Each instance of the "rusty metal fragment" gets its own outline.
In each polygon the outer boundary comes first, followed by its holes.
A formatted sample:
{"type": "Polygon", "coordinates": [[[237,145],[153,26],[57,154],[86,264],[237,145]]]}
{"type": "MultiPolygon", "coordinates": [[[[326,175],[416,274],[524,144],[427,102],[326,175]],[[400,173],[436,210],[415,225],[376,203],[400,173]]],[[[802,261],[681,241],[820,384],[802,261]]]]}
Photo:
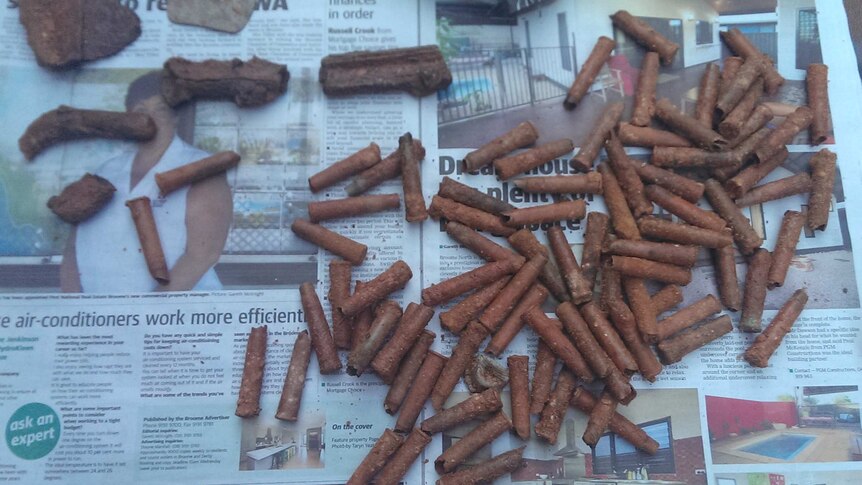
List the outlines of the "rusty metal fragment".
{"type": "Polygon", "coordinates": [[[197,62],[178,57],[174,57],[167,60],[164,65],[161,90],[166,102],[173,107],[194,99],[225,99],[234,101],[239,107],[253,107],[265,105],[285,93],[290,75],[286,66],[255,57],[248,61],[236,59],[226,61],[208,60],[197,62]]]}
{"type": "Polygon", "coordinates": [[[42,66],[57,69],[73,67],[83,62],[107,57],[115,54],[136,40],[141,35],[141,22],[135,12],[115,0],[28,0],[19,2],[20,20],[27,33],[27,40],[35,54],[37,62],[42,66]]]}
{"type": "Polygon", "coordinates": [[[256,0],[172,0],[168,3],[167,10],[169,19],[174,23],[198,26],[229,33],[236,33],[240,31],[247,25],[257,3],[256,0]]]}
{"type": "Polygon", "coordinates": [[[19,140],[19,147],[27,160],[31,160],[48,147],[61,142],[89,138],[102,138],[138,141],[148,141],[156,135],[157,128],[151,117],[143,113],[103,111],[99,110],[84,110],[62,105],[55,109],[45,113],[31,123],[19,140]]]}
{"type": "Polygon", "coordinates": [[[336,96],[394,91],[404,91],[418,97],[426,96],[448,86],[452,81],[452,75],[443,58],[438,46],[432,45],[409,48],[403,48],[379,51],[359,51],[326,56],[321,61],[319,79],[327,96],[336,96]]]}
{"type": "Polygon", "coordinates": [[[87,219],[95,214],[112,199],[116,188],[107,180],[99,176],[87,173],[79,180],[66,186],[59,195],[53,196],[49,199],[47,205],[51,211],[63,220],[72,224],[76,224],[87,219]]]}

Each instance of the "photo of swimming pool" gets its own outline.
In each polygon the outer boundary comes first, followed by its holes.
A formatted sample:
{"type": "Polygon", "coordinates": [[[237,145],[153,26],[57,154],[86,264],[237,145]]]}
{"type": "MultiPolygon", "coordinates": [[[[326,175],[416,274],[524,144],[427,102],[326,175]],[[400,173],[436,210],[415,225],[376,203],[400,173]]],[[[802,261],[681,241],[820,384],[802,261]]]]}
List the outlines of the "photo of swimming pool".
{"type": "Polygon", "coordinates": [[[797,434],[782,434],[739,449],[741,451],[784,460],[791,460],[806,448],[809,444],[815,440],[816,436],[797,434]]]}

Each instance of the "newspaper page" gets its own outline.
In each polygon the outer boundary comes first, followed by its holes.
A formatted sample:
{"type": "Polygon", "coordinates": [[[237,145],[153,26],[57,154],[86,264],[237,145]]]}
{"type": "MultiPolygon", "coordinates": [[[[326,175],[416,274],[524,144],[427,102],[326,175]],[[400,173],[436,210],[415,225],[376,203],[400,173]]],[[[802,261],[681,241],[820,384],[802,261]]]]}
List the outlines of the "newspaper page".
{"type": "MultiPolygon", "coordinates": [[[[296,335],[307,328],[298,290],[303,282],[313,282],[330,318],[328,266],[332,255],[294,236],[290,224],[306,215],[308,201],[344,197],[345,182],[313,195],[308,188],[308,176],[375,141],[384,157],[396,149],[400,134],[419,131],[418,101],[405,93],[326,99],[317,80],[321,57],[331,53],[418,45],[418,4],[393,0],[311,2],[259,0],[246,28],[234,35],[168,22],[165,0],[123,1],[141,18],[142,36],[118,55],[62,72],[37,67],[18,17],[18,1],[3,1],[0,34],[0,110],[4,124],[0,165],[0,277],[3,294],[0,306],[0,401],[7,440],[0,454],[0,481],[79,483],[344,483],[392,419],[380,406],[388,388],[374,376],[320,375],[315,358],[310,365],[299,420],[291,422],[274,418],[296,335]],[[198,101],[166,113],[167,144],[158,165],[145,174],[134,172],[134,158],[144,153],[144,145],[106,140],[89,140],[55,145],[28,164],[16,142],[32,120],[60,105],[121,111],[159,94],[160,68],[173,55],[195,60],[260,57],[289,67],[288,92],[262,108],[242,109],[227,101],[198,101]],[[124,201],[142,194],[152,198],[167,259],[179,262],[195,241],[196,206],[207,205],[208,241],[197,241],[209,249],[183,279],[173,265],[173,288],[158,288],[146,270],[124,201]],[[117,216],[72,228],[47,211],[46,200],[86,173],[107,177],[118,189],[108,209],[117,216]],[[243,161],[219,180],[219,191],[196,201],[190,189],[160,199],[151,174],[225,150],[237,151],[243,161]],[[264,325],[269,329],[260,416],[244,420],[234,415],[249,330],[264,325]],[[161,207],[171,207],[176,217],[166,216],[161,207]]],[[[420,227],[406,223],[401,209],[364,217],[326,222],[323,226],[369,246],[365,263],[353,269],[352,279],[368,281],[398,260],[405,260],[416,273],[406,288],[390,297],[404,307],[421,286],[420,227]]],[[[399,179],[373,189],[372,193],[400,193],[399,179]]],[[[404,480],[421,483],[421,467],[412,467],[404,480]]]]}
{"type": "MultiPolygon", "coordinates": [[[[859,94],[859,82],[844,11],[837,2],[779,0],[770,4],[668,1],[548,2],[509,2],[509,9],[474,8],[438,0],[435,13],[438,42],[453,72],[453,83],[439,98],[437,118],[438,164],[426,167],[426,178],[449,176],[520,208],[554,201],[550,195],[525,193],[509,180],[501,182],[490,165],[474,175],[463,172],[463,156],[522,122],[530,121],[540,134],[538,144],[568,137],[578,146],[587,136],[608,102],[625,101],[628,119],[644,51],[608,20],[608,16],[623,8],[681,46],[671,65],[660,68],[656,97],[666,97],[688,114],[693,114],[700,80],[708,63],[722,64],[732,54],[719,38],[719,32],[737,27],[771,58],[786,81],[777,94],[764,98],[775,109],[805,104],[805,68],[811,61],[829,64],[831,111],[834,131],[825,144],[841,160],[826,232],[803,232],[785,284],[768,292],[764,321],[768,322],[796,288],[806,287],[810,298],[805,310],[766,369],[753,368],[739,357],[756,336],[735,331],[665,368],[653,384],[635,375],[636,400],[617,409],[660,443],[659,453],[650,456],[610,431],[592,449],[581,440],[588,416],[570,407],[554,445],[535,438],[525,443],[508,434],[496,440],[471,464],[524,444],[527,466],[498,482],[518,484],[657,483],[714,484],[847,484],[862,481],[859,447],[859,322],[858,255],[858,217],[852,186],[858,182],[857,143],[852,127],[858,118],[857,103],[841,102],[859,94]],[[575,111],[564,111],[562,103],[570,84],[600,36],[612,37],[618,46],[575,111]]],[[[484,263],[479,257],[466,258],[462,247],[441,230],[425,233],[425,272],[433,281],[484,263]]],[[[767,249],[773,250],[784,211],[808,209],[805,194],[755,205],[743,209],[767,249]]],[[[693,269],[692,282],[683,288],[683,307],[718,291],[709,251],[702,251],[693,269]]],[[[811,146],[805,131],[789,144],[789,158],[761,184],[807,171],[809,159],[824,146],[811,146]]],[[[501,357],[517,354],[536,356],[537,336],[526,329],[511,343],[501,357]]],[[[579,261],[583,244],[584,220],[559,222],[579,261]]],[[[569,153],[527,173],[531,175],[573,174],[569,153]]],[[[433,458],[472,429],[467,426],[444,432],[442,447],[429,453],[433,458]]],[[[607,212],[601,197],[586,196],[588,211],[607,212]]],[[[630,157],[648,161],[648,149],[626,148],[630,157]]],[[[743,282],[746,269],[745,259],[737,252],[737,273],[743,282]]],[[[537,239],[546,243],[545,227],[531,227],[537,239]]],[[[725,311],[737,326],[740,313],[725,311]]]]}
{"type": "MultiPolygon", "coordinates": [[[[526,466],[494,481],[501,484],[852,484],[862,478],[862,453],[858,265],[859,204],[852,189],[859,180],[860,83],[845,10],[839,1],[777,0],[772,2],[536,0],[526,1],[258,0],[249,24],[236,36],[169,22],[164,0],[120,0],[142,19],[142,36],[118,55],[63,72],[38,68],[18,18],[18,0],[6,0],[0,11],[0,112],[5,128],[0,137],[0,413],[6,445],[0,445],[0,481],[16,483],[345,483],[379,436],[396,421],[381,406],[389,387],[372,373],[320,375],[316,357],[310,361],[299,420],[291,422],[274,418],[296,335],[307,327],[298,287],[314,281],[327,317],[331,254],[294,236],[290,224],[307,216],[308,201],[342,198],[347,181],[312,195],[306,181],[310,175],[375,141],[386,157],[408,130],[424,142],[423,189],[427,204],[446,176],[521,208],[559,200],[551,195],[527,194],[489,169],[467,175],[461,162],[466,154],[525,120],[536,125],[541,143],[566,138],[580,145],[607,102],[625,101],[627,119],[644,51],[611,24],[608,15],[624,8],[682,47],[671,65],[662,67],[656,92],[691,114],[704,68],[731,55],[718,33],[737,27],[771,58],[786,81],[776,95],[765,98],[777,112],[806,103],[805,67],[814,61],[828,64],[833,131],[825,146],[838,154],[839,171],[826,231],[803,232],[785,284],[767,294],[764,323],[798,287],[806,287],[810,298],[806,309],[766,369],[755,369],[737,357],[755,337],[735,331],[664,369],[654,384],[634,375],[637,399],[618,410],[660,444],[658,453],[647,456],[615,433],[605,433],[593,449],[581,440],[588,416],[570,406],[554,443],[504,434],[466,460],[469,466],[523,445],[526,466]],[[242,109],[227,101],[198,101],[168,114],[171,134],[153,170],[135,173],[135,160],[148,154],[144,145],[98,139],[58,144],[27,163],[17,140],[34,118],[59,106],[124,111],[157,94],[158,69],[172,55],[194,60],[260,57],[289,67],[288,92],[264,108],[242,109]],[[321,58],[330,53],[415,46],[438,43],[454,78],[449,88],[419,100],[404,93],[337,98],[325,97],[316,78],[321,58]],[[146,270],[124,200],[148,194],[156,207],[175,215],[159,225],[167,257],[189,271],[171,288],[158,288],[146,270]],[[105,217],[74,228],[46,209],[47,199],[87,173],[108,177],[118,189],[105,217]],[[223,150],[235,150],[243,159],[204,196],[188,190],[160,198],[151,173],[223,150]],[[260,416],[242,419],[234,415],[249,331],[265,324],[269,330],[260,416]],[[577,110],[564,111],[561,100],[601,35],[615,39],[617,48],[577,110]],[[201,225],[192,211],[196,204],[206,204],[206,254],[187,255],[201,225]]],[[[368,255],[351,279],[366,282],[398,260],[409,263],[414,275],[406,288],[389,297],[403,307],[420,300],[420,290],[485,262],[449,237],[438,220],[408,225],[402,209],[322,224],[368,246],[368,255]]],[[[433,461],[479,423],[473,421],[437,434],[401,480],[406,484],[434,483],[439,477],[433,461]]],[[[746,208],[744,213],[771,251],[785,210],[806,210],[807,196],[795,196],[746,208]]],[[[702,250],[680,307],[717,292],[710,255],[702,250]]],[[[791,156],[765,182],[804,172],[816,151],[803,131],[788,147],[791,156]]],[[[529,354],[532,374],[539,338],[528,328],[521,331],[499,358],[529,354]]],[[[449,356],[459,337],[440,327],[439,315],[460,300],[439,306],[428,328],[436,334],[433,350],[449,356]]],[[[559,222],[580,261],[585,220],[559,222]]],[[[532,175],[573,174],[569,153],[533,171],[532,175]]],[[[401,193],[401,180],[393,178],[370,193],[401,193]]],[[[601,196],[585,195],[588,211],[608,212],[601,196]]],[[[470,390],[461,382],[445,406],[467,399],[470,390]]],[[[628,148],[629,156],[648,161],[649,150],[628,148]]],[[[545,244],[547,225],[529,228],[545,244]]],[[[737,270],[742,283],[747,263],[737,253],[737,270]]],[[[508,388],[503,390],[504,412],[510,413],[508,388]]],[[[544,309],[552,318],[556,303],[549,299],[544,309]]],[[[417,422],[435,413],[428,404],[417,422]]]]}

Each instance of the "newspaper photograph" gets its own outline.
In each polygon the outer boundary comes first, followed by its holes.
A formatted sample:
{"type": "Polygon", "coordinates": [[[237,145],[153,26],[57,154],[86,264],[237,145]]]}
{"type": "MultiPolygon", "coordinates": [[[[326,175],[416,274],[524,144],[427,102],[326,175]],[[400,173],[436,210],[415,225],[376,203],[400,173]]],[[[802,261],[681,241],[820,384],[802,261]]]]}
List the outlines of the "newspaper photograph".
{"type": "Polygon", "coordinates": [[[714,464],[755,463],[774,463],[776,459],[794,463],[859,461],[859,456],[853,452],[853,439],[860,429],[858,411],[858,385],[845,386],[824,386],[796,387],[790,392],[778,395],[766,402],[706,395],[707,420],[710,425],[712,459],[714,464]]]}
{"type": "MultiPolygon", "coordinates": [[[[470,9],[455,2],[437,1],[438,41],[453,70],[453,82],[440,98],[438,122],[439,148],[477,148],[514,123],[531,120],[543,137],[584,139],[606,103],[621,100],[631,105],[645,51],[625,36],[622,31],[595,21],[597,17],[604,18],[623,8],[647,22],[651,27],[682,47],[670,66],[664,66],[657,80],[656,96],[668,98],[685,112],[694,113],[699,82],[707,65],[731,56],[729,49],[718,40],[719,32],[739,28],[770,58],[786,81],[778,92],[762,100],[776,110],[789,109],[805,101],[805,70],[809,63],[823,62],[814,1],[771,1],[771,10],[759,4],[723,6],[707,1],[664,1],[649,5],[623,1],[604,2],[600,5],[574,0],[565,2],[550,2],[537,9],[532,2],[524,2],[510,12],[498,9],[498,15],[488,15],[481,24],[470,9]],[[587,98],[575,112],[556,110],[579,66],[585,62],[597,38],[602,35],[615,39],[618,47],[598,75],[587,98]]],[[[808,144],[804,131],[793,144],[808,144]]]]}
{"type": "Polygon", "coordinates": [[[0,11],[0,332],[0,483],[175,483],[631,485],[845,485],[862,479],[860,322],[858,185],[862,89],[860,9],[851,1],[586,0],[328,0],[225,0],[230,12],[201,1],[101,0],[89,3],[6,0],[0,11]],[[186,65],[231,74],[178,102],[166,88],[186,65]],[[211,158],[227,165],[166,191],[163,178],[211,158]],[[138,130],[137,138],[79,126],[82,109],[116,116],[108,130],[138,130]],[[103,205],[64,206],[74,188],[103,205]],[[815,93],[811,66],[828,66],[828,83],[815,93]],[[260,90],[243,99],[244,82],[260,90]],[[162,259],[153,263],[153,233],[162,259]],[[213,96],[223,84],[236,91],[213,96]]]}

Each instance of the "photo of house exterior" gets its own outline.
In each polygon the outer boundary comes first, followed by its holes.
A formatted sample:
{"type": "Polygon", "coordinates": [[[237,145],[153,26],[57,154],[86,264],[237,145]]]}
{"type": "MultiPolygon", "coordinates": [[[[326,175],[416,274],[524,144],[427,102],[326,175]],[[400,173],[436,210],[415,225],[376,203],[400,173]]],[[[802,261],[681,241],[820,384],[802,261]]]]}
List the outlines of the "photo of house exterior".
{"type": "Polygon", "coordinates": [[[742,464],[862,461],[862,431],[859,408],[860,394],[856,385],[796,387],[789,393],[780,394],[766,400],[741,399],[736,397],[706,396],[706,412],[709,431],[712,460],[714,464],[742,464]]]}
{"type": "MultiPolygon", "coordinates": [[[[721,42],[719,32],[736,27],[773,60],[780,74],[787,80],[777,94],[763,98],[766,102],[790,106],[806,104],[804,74],[808,64],[822,61],[814,0],[758,0],[754,1],[686,0],[663,0],[652,2],[617,0],[590,2],[583,0],[465,0],[457,1],[437,0],[437,35],[454,78],[452,86],[438,94],[439,143],[441,148],[474,148],[523,121],[532,121],[544,139],[571,138],[577,144],[585,136],[607,102],[623,100],[628,108],[622,119],[628,118],[644,50],[611,24],[610,15],[623,8],[681,46],[672,64],[661,67],[656,96],[666,97],[683,110],[693,112],[700,79],[708,63],[719,63],[732,53],[721,42]],[[593,84],[587,97],[572,112],[561,109],[563,97],[600,36],[614,38],[617,47],[593,84]]],[[[804,132],[793,143],[805,144],[809,140],[804,132]]]]}
{"type": "MultiPolygon", "coordinates": [[[[525,442],[512,435],[505,434],[474,454],[470,460],[477,462],[518,446],[526,445],[524,452],[524,466],[512,473],[509,481],[500,482],[521,485],[565,485],[660,483],[667,485],[707,485],[704,461],[704,449],[697,389],[646,389],[638,391],[638,397],[629,406],[619,406],[617,411],[639,427],[659,444],[657,453],[650,455],[637,449],[624,438],[610,431],[603,434],[594,449],[583,443],[582,437],[588,421],[587,415],[570,406],[564,417],[555,444],[535,438],[525,442]]],[[[443,450],[462,437],[467,428],[447,430],[442,439],[443,450]]],[[[508,396],[504,396],[503,402],[508,404],[508,396]]]]}

